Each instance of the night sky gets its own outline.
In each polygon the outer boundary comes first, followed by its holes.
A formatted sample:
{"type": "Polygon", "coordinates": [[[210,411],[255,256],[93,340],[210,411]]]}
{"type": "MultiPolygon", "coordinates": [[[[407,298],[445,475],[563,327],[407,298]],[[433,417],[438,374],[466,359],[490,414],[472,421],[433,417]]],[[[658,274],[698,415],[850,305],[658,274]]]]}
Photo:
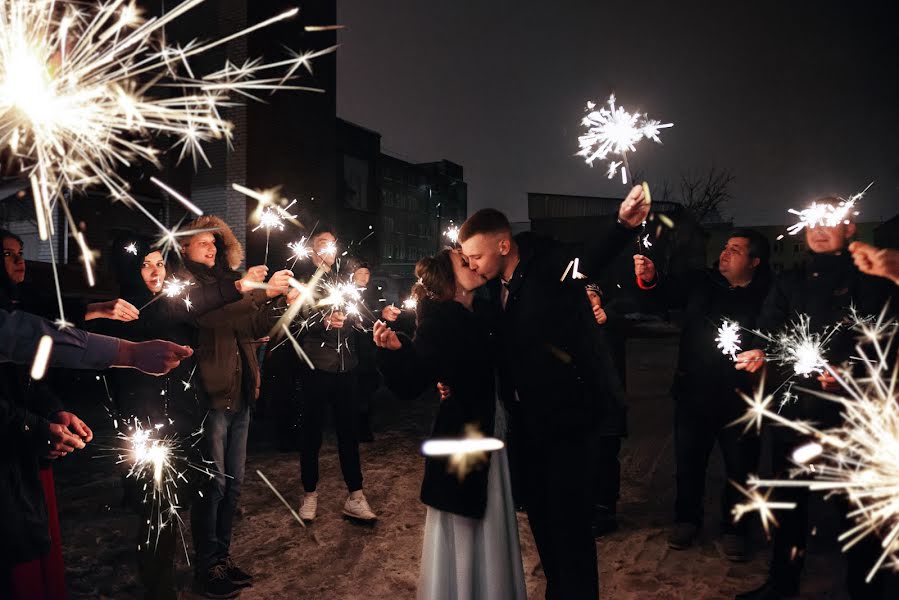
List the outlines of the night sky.
{"type": "Polygon", "coordinates": [[[338,116],[382,133],[382,151],[419,163],[444,158],[463,164],[469,188],[469,211],[489,205],[505,210],[513,221],[527,219],[527,192],[623,196],[626,190],[619,179],[607,181],[603,163],[591,168],[575,155],[585,101],[603,102],[613,91],[622,105],[676,125],[662,132],[663,147],[644,141],[631,161],[653,184],[687,170],[730,169],[736,177],[733,200],[724,211],[742,225],[788,223],[786,210],[827,192],[848,195],[876,181],[863,204],[859,221],[876,221],[899,213],[899,160],[896,153],[899,122],[899,38],[889,3],[779,0],[755,2],[676,2],[665,0],[627,2],[471,0],[338,0],[338,22],[348,28],[338,35],[338,116]]]}

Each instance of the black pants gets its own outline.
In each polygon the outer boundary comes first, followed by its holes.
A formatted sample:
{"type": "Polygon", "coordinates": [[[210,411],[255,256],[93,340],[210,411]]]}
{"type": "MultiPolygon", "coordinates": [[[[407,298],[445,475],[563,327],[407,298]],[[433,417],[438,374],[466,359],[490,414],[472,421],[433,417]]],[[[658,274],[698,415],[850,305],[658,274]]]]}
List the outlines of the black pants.
{"type": "Polygon", "coordinates": [[[319,477],[319,453],[322,442],[322,429],[325,406],[331,404],[337,438],[339,459],[344,480],[350,493],[362,489],[362,477],[359,452],[358,431],[358,411],[356,407],[354,394],[355,378],[352,373],[330,373],[316,369],[305,372],[303,378],[302,414],[300,427],[301,447],[300,456],[301,478],[304,490],[308,492],[315,492],[319,477]]]}
{"type": "Polygon", "coordinates": [[[359,413],[361,422],[368,424],[372,410],[372,400],[380,385],[381,379],[380,373],[375,372],[361,372],[357,374],[357,380],[355,388],[356,405],[359,413]]]}
{"type": "Polygon", "coordinates": [[[594,470],[595,476],[593,502],[597,507],[602,507],[611,513],[615,514],[620,492],[620,467],[619,454],[621,446],[621,437],[617,436],[597,435],[594,440],[594,470]]]}
{"type": "Polygon", "coordinates": [[[723,533],[741,533],[745,531],[748,522],[745,518],[739,523],[733,524],[732,508],[742,500],[742,494],[730,483],[731,479],[745,486],[748,475],[757,472],[760,453],[760,439],[753,429],[743,434],[743,427],[728,427],[730,419],[711,415],[694,407],[709,403],[726,401],[730,398],[714,398],[697,399],[689,404],[682,400],[678,401],[675,410],[675,428],[674,437],[676,460],[676,487],[675,522],[701,525],[703,520],[703,504],[707,467],[710,454],[716,442],[721,450],[724,461],[727,480],[721,494],[721,529],[723,533]]]}
{"type": "Polygon", "coordinates": [[[562,600],[595,599],[599,597],[596,548],[591,526],[592,499],[590,485],[584,485],[583,464],[592,457],[589,436],[574,436],[567,439],[538,443],[518,437],[520,456],[525,467],[517,473],[524,479],[527,514],[547,581],[546,600],[562,600]]]}
{"type": "MultiPolygon", "coordinates": [[[[807,548],[809,504],[810,493],[808,489],[786,487],[775,490],[772,499],[779,502],[796,502],[796,509],[777,511],[778,526],[773,533],[773,553],[770,565],[770,578],[777,587],[784,589],[798,588],[807,548]]],[[[882,600],[895,597],[895,575],[881,571],[868,584],[864,580],[882,552],[880,537],[873,533],[845,552],[847,564],[846,583],[850,598],[854,600],[882,600]]],[[[772,461],[775,477],[789,479],[789,470],[795,466],[790,459],[794,450],[809,441],[781,428],[774,428],[772,438],[772,461]]],[[[834,500],[841,518],[839,533],[855,527],[855,522],[847,514],[853,509],[843,497],[834,500]]]]}

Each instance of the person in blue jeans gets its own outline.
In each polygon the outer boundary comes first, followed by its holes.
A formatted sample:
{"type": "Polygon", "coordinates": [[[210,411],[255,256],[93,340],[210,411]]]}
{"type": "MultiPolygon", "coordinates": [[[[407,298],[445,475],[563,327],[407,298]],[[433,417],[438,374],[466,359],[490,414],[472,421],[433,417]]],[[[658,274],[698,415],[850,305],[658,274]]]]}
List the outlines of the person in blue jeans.
{"type": "Polygon", "coordinates": [[[260,380],[256,341],[268,333],[285,302],[278,297],[287,293],[290,270],[275,272],[264,291],[248,283],[264,281],[268,269],[263,266],[251,267],[245,275],[236,271],[243,260],[243,249],[227,224],[215,216],[202,216],[186,228],[197,231],[182,244],[184,262],[189,276],[205,294],[220,294],[223,305],[198,317],[197,372],[203,398],[208,409],[203,425],[203,455],[216,472],[192,508],[192,529],[196,554],[195,590],[209,598],[234,598],[245,587],[252,585],[252,576],[234,563],[230,551],[234,517],[237,509],[244,474],[250,414],[258,396],[260,380]]]}

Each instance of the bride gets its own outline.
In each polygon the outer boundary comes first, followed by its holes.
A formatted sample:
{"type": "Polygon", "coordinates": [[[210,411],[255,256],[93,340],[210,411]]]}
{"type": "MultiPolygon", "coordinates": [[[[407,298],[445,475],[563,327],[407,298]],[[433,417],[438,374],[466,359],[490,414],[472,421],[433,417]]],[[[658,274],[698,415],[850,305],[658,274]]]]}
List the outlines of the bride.
{"type": "MultiPolygon", "coordinates": [[[[413,339],[390,330],[385,323],[377,322],[372,332],[378,349],[378,362],[388,386],[402,397],[413,398],[439,382],[449,388],[450,394],[441,402],[431,434],[436,438],[458,438],[477,434],[503,439],[506,419],[496,394],[492,325],[495,308],[474,298],[473,291],[486,282],[469,268],[460,251],[444,249],[433,257],[422,258],[415,267],[419,281],[412,290],[417,302],[417,330],[413,339]]],[[[499,450],[472,464],[471,457],[426,457],[421,499],[427,509],[418,591],[419,600],[527,599],[515,513],[512,501],[506,450],[499,450]]]]}

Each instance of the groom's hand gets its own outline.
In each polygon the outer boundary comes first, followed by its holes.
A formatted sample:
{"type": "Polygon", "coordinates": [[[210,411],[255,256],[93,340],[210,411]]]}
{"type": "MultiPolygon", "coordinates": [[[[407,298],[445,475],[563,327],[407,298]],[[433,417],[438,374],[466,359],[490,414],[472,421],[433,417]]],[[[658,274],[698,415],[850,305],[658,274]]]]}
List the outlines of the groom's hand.
{"type": "Polygon", "coordinates": [[[646,195],[642,185],[637,185],[632,188],[630,192],[620,205],[618,215],[619,220],[632,228],[638,227],[645,221],[648,216],[651,206],[650,200],[646,195]]]}
{"type": "Polygon", "coordinates": [[[446,400],[453,394],[450,387],[440,382],[437,383],[437,388],[441,402],[446,400]]]}

